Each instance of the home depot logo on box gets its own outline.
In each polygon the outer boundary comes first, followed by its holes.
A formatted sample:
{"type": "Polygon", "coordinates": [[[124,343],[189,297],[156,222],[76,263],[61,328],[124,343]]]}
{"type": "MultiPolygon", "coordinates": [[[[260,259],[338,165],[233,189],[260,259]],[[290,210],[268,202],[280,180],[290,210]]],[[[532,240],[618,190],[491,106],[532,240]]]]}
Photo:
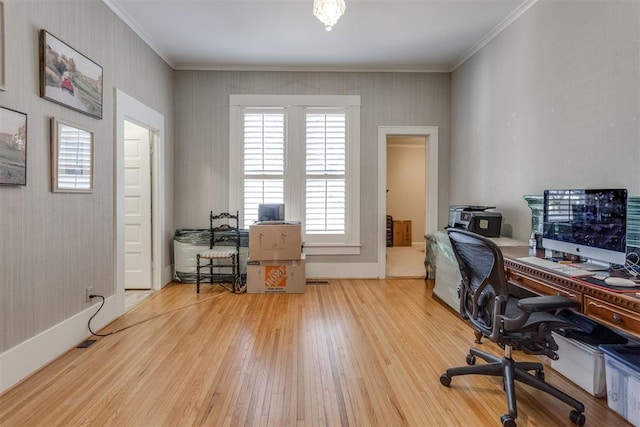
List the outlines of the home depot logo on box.
{"type": "Polygon", "coordinates": [[[287,265],[268,265],[264,267],[265,271],[265,287],[269,287],[282,288],[286,287],[287,271],[287,265]]]}

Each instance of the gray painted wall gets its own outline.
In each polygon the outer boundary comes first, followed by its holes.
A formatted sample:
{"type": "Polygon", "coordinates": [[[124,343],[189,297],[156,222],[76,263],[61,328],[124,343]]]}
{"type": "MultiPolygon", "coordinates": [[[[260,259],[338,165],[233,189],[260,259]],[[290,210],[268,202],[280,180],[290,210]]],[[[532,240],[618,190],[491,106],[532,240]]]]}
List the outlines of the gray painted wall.
{"type": "Polygon", "coordinates": [[[28,114],[27,187],[0,187],[0,344],[0,353],[75,315],[86,308],[84,290],[86,286],[93,286],[95,292],[107,296],[114,295],[114,88],[118,88],[164,115],[166,124],[165,145],[167,188],[165,212],[166,223],[163,266],[170,265],[170,240],[173,228],[173,71],[114,14],[99,0],[5,0],[7,90],[0,93],[0,105],[28,114]],[[39,63],[38,32],[45,29],[103,67],[104,71],[104,86],[103,119],[99,120],[66,108],[39,97],[39,63]],[[95,191],[91,194],[75,194],[51,193],[50,188],[49,120],[52,116],[74,122],[95,132],[95,191]]]}
{"type": "Polygon", "coordinates": [[[526,194],[541,194],[545,188],[580,187],[592,188],[615,187],[627,188],[630,194],[640,195],[640,34],[640,1],[581,1],[541,0],[503,32],[452,74],[452,122],[450,204],[489,204],[497,206],[514,237],[526,240],[530,232],[530,211],[522,197],[526,194]]]}
{"type": "MultiPolygon", "coordinates": [[[[226,210],[228,206],[228,180],[229,94],[326,95],[361,95],[361,217],[360,226],[362,249],[360,256],[348,257],[348,262],[377,262],[377,202],[378,198],[377,177],[378,126],[439,126],[440,186],[441,226],[446,225],[448,173],[448,144],[450,132],[450,74],[446,73],[264,72],[177,71],[175,84],[177,148],[176,152],[175,205],[176,228],[207,227],[209,210],[226,210]]],[[[346,262],[344,257],[309,257],[308,262],[346,262]]]]}

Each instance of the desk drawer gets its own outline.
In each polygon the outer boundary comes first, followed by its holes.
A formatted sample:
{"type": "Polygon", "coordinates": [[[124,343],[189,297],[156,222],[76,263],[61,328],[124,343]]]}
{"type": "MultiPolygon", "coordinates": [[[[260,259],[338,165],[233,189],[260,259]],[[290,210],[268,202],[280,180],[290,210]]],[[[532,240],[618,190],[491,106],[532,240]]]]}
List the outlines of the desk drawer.
{"type": "Polygon", "coordinates": [[[515,271],[511,270],[508,273],[508,280],[515,285],[540,295],[559,295],[576,301],[582,305],[582,299],[583,297],[582,293],[569,289],[562,288],[558,286],[555,286],[549,283],[536,280],[525,275],[519,274],[515,271]]]}
{"type": "Polygon", "coordinates": [[[635,313],[588,296],[585,296],[584,313],[588,316],[617,328],[621,329],[636,335],[640,335],[640,315],[635,313]]]}

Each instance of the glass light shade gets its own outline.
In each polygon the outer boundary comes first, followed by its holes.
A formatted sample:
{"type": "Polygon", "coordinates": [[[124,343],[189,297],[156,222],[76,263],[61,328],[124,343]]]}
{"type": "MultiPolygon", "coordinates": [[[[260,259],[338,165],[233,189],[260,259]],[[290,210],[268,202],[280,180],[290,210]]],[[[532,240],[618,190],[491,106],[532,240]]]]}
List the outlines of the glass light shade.
{"type": "Polygon", "coordinates": [[[340,17],[344,14],[346,7],[344,0],[314,0],[313,14],[324,24],[327,31],[330,31],[337,22],[340,17]]]}

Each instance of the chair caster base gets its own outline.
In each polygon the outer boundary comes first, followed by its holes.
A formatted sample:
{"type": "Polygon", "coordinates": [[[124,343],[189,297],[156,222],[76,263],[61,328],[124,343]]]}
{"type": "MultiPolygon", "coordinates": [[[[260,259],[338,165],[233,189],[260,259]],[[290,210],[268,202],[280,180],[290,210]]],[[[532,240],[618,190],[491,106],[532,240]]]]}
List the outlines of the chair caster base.
{"type": "Polygon", "coordinates": [[[447,387],[450,386],[451,382],[451,377],[450,377],[445,373],[446,374],[442,374],[440,378],[440,381],[442,385],[447,387]]]}
{"type": "Polygon", "coordinates": [[[583,426],[585,424],[586,420],[585,416],[583,413],[576,410],[572,410],[569,417],[571,421],[575,424],[579,426],[583,426]]]}
{"type": "Polygon", "coordinates": [[[466,357],[466,361],[467,365],[475,365],[476,361],[476,357],[474,355],[470,354],[469,353],[466,357]]]}
{"type": "Polygon", "coordinates": [[[508,414],[505,414],[501,416],[501,422],[503,427],[516,427],[516,423],[512,416],[508,414]]]}

